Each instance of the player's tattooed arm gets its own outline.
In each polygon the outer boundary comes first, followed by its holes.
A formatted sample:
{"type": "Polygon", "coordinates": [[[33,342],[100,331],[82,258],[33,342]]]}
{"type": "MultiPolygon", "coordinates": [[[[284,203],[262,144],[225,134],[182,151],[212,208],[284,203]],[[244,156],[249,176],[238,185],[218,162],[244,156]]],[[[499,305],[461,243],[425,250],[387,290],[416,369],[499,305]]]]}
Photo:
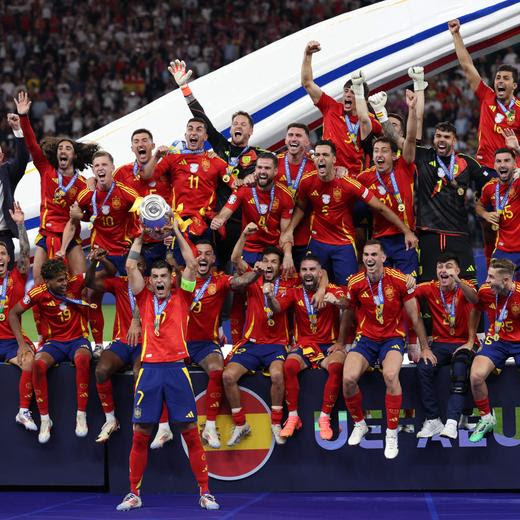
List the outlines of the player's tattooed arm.
{"type": "Polygon", "coordinates": [[[243,274],[239,276],[236,275],[231,279],[230,284],[232,290],[241,290],[255,282],[260,276],[262,276],[265,270],[265,265],[261,262],[257,262],[254,267],[252,271],[248,271],[243,274]]]}
{"type": "Polygon", "coordinates": [[[135,304],[132,316],[131,324],[128,330],[127,335],[127,344],[131,346],[138,346],[139,340],[141,333],[141,324],[139,308],[135,304]]]}
{"type": "Polygon", "coordinates": [[[14,202],[13,209],[9,211],[11,217],[17,226],[20,252],[17,266],[20,273],[25,274],[28,272],[30,263],[30,245],[25,225],[24,214],[20,205],[18,202],[14,202]]]}
{"type": "Polygon", "coordinates": [[[143,276],[138,267],[138,263],[141,257],[141,251],[143,243],[143,236],[144,232],[141,228],[141,234],[134,239],[132,246],[128,254],[125,267],[127,272],[130,289],[134,295],[139,294],[145,287],[145,281],[143,276]]]}

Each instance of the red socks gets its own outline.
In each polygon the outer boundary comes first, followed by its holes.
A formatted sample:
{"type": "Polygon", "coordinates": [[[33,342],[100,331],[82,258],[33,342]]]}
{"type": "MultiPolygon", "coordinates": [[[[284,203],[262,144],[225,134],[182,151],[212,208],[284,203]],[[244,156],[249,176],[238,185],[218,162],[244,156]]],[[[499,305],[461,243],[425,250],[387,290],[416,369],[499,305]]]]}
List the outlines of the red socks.
{"type": "Polygon", "coordinates": [[[110,378],[103,383],[96,383],[96,386],[99,398],[100,399],[102,408],[105,414],[109,413],[114,411],[114,403],[113,396],[111,379],[110,378]]]}
{"type": "Polygon", "coordinates": [[[385,396],[385,403],[387,424],[387,428],[392,430],[397,429],[398,425],[399,418],[402,400],[402,394],[396,395],[391,395],[387,393],[385,396]]]}
{"type": "Polygon", "coordinates": [[[76,383],[77,403],[78,411],[86,411],[89,392],[90,372],[90,356],[81,354],[74,357],[74,362],[76,369],[76,383]]]}
{"type": "Polygon", "coordinates": [[[289,412],[296,411],[298,406],[299,386],[298,374],[301,368],[299,359],[291,358],[285,361],[284,366],[285,392],[285,396],[287,407],[289,412]]]}
{"type": "Polygon", "coordinates": [[[491,411],[488,397],[485,398],[481,400],[475,400],[475,403],[479,410],[481,416],[492,413],[491,412],[491,411]]]}
{"type": "Polygon", "coordinates": [[[46,373],[48,368],[45,362],[41,359],[34,360],[33,369],[33,383],[36,400],[40,415],[48,415],[48,395],[47,378],[46,373]]]}
{"type": "Polygon", "coordinates": [[[19,404],[20,408],[29,408],[30,406],[33,394],[32,370],[22,370],[19,382],[19,404]]]}
{"type": "Polygon", "coordinates": [[[97,304],[97,308],[88,308],[88,319],[92,336],[94,340],[95,344],[103,345],[104,314],[103,316],[102,303],[103,294],[94,294],[90,299],[91,302],[97,304]]]}
{"type": "Polygon", "coordinates": [[[246,418],[245,413],[242,407],[238,412],[232,412],[232,417],[234,424],[238,426],[242,426],[246,423],[246,418]]]}
{"type": "Polygon", "coordinates": [[[187,446],[189,459],[192,470],[200,489],[200,494],[202,495],[209,492],[208,485],[209,478],[208,473],[208,469],[206,457],[199,435],[198,428],[194,427],[182,433],[182,434],[187,446]]]}
{"type": "Polygon", "coordinates": [[[214,370],[209,372],[209,379],[206,394],[206,416],[207,420],[215,421],[216,418],[220,409],[223,386],[222,388],[222,376],[223,370],[214,370]]]}
{"type": "Polygon", "coordinates": [[[133,436],[132,448],[131,449],[129,461],[129,469],[130,491],[136,495],[139,495],[143,475],[147,465],[148,453],[148,447],[150,439],[150,435],[138,431],[134,431],[133,436]]]}
{"type": "Polygon", "coordinates": [[[273,425],[277,425],[281,424],[282,419],[283,415],[283,407],[282,407],[275,409],[271,406],[271,422],[273,425]]]}
{"type": "Polygon", "coordinates": [[[336,363],[338,362],[329,364],[328,369],[328,378],[324,387],[323,395],[322,412],[330,415],[338,396],[342,381],[343,363],[336,363]]]}
{"type": "Polygon", "coordinates": [[[168,415],[168,410],[166,405],[163,401],[163,405],[161,414],[160,419],[160,423],[164,423],[169,422],[168,415]]]}
{"type": "Polygon", "coordinates": [[[352,396],[345,399],[346,406],[355,423],[364,420],[364,414],[362,406],[362,395],[360,391],[352,396]]]}

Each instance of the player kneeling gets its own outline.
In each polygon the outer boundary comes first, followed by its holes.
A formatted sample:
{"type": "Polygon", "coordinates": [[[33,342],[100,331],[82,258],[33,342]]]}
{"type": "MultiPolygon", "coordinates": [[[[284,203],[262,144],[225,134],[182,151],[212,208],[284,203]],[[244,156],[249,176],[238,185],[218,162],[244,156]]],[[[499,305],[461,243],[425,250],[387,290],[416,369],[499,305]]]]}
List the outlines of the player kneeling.
{"type": "Polygon", "coordinates": [[[116,509],[123,511],[141,507],[140,488],[148,457],[148,450],[152,429],[159,422],[163,401],[167,407],[170,420],[178,425],[187,446],[190,464],[200,489],[200,507],[207,509],[218,509],[219,505],[208,489],[208,468],[197,426],[197,410],[189,374],[183,360],[188,356],[185,339],[188,325],[189,311],[193,298],[197,265],[190,248],[175,223],[174,229],[186,266],[183,272],[179,289],[171,294],[172,268],[167,262],[159,260],[151,266],[150,289],[145,286],[145,279],[137,266],[143,242],[142,235],[135,239],[127,259],[126,266],[130,288],[136,299],[140,312],[143,332],[142,363],[136,383],[133,416],[134,431],[129,466],[130,491],[116,509]]]}
{"type": "Polygon", "coordinates": [[[358,445],[369,430],[364,418],[361,393],[357,382],[366,370],[378,361],[382,366],[382,371],[386,389],[385,402],[387,425],[384,454],[387,459],[394,459],[398,454],[398,423],[402,399],[402,391],[399,379],[399,374],[403,358],[404,344],[403,307],[408,314],[415,330],[425,358],[434,360],[428,345],[423,323],[418,314],[417,303],[412,289],[407,289],[405,275],[399,271],[383,267],[386,257],[380,242],[370,239],[363,248],[363,262],[365,269],[350,278],[347,287],[347,299],[349,307],[342,317],[351,326],[356,315],[359,333],[354,347],[348,353],[343,372],[343,390],[347,408],[354,421],[354,428],[348,440],[349,445],[358,445]]]}

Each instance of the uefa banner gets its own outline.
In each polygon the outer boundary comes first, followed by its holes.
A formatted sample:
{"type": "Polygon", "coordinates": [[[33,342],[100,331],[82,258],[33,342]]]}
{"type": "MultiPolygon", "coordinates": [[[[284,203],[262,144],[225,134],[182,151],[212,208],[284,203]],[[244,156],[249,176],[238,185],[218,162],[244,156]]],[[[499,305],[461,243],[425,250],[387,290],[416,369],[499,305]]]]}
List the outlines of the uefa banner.
{"type": "MultiPolygon", "coordinates": [[[[384,458],[384,386],[381,374],[377,371],[366,375],[361,382],[365,409],[370,415],[371,431],[359,447],[348,447],[347,440],[352,424],[341,400],[334,411],[333,429],[335,434],[331,441],[320,440],[317,424],[326,374],[319,370],[301,373],[300,414],[304,425],[284,446],[275,445],[271,434],[269,408],[269,378],[259,374],[244,377],[241,381],[243,404],[253,433],[234,448],[225,446],[233,427],[229,410],[225,404],[217,421],[223,448],[207,451],[212,490],[216,492],[381,490],[508,489],[516,487],[520,439],[520,376],[515,367],[508,366],[500,376],[492,376],[489,382],[491,400],[497,419],[496,431],[478,444],[469,443],[467,430],[460,430],[457,441],[437,437],[427,440],[415,436],[423,420],[418,400],[415,368],[406,366],[401,372],[404,406],[413,417],[401,418],[401,424],[411,424],[415,432],[399,434],[399,456],[392,461],[384,458]]],[[[114,377],[116,411],[122,429],[114,435],[105,447],[94,443],[104,419],[92,379],[88,413],[89,433],[84,440],[74,436],[75,396],[74,368],[66,364],[49,372],[50,410],[54,425],[51,442],[39,446],[35,433],[27,432],[15,424],[18,371],[13,367],[0,364],[0,385],[4,398],[1,410],[0,431],[6,449],[0,459],[0,486],[7,486],[106,486],[111,492],[124,493],[128,487],[128,458],[131,444],[132,378],[128,373],[114,377]]],[[[174,434],[174,440],[159,450],[151,450],[147,469],[143,482],[143,492],[192,492],[196,486],[180,436],[174,434]]],[[[200,372],[192,372],[200,423],[204,422],[206,376],[200,372]]],[[[449,370],[445,368],[439,373],[438,386],[441,402],[445,402],[449,391],[449,370]]]]}

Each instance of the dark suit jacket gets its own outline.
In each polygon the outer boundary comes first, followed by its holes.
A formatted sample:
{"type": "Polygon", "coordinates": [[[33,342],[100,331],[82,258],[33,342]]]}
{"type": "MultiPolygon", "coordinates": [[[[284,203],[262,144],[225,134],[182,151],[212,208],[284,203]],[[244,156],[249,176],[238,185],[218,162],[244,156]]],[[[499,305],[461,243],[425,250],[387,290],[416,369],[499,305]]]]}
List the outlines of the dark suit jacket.
{"type": "Polygon", "coordinates": [[[13,236],[18,237],[17,227],[9,213],[9,209],[13,209],[15,188],[24,174],[29,159],[29,155],[25,143],[24,138],[15,138],[15,156],[0,165],[0,182],[2,182],[4,198],[2,208],[1,208],[9,230],[13,233],[13,236]]]}

